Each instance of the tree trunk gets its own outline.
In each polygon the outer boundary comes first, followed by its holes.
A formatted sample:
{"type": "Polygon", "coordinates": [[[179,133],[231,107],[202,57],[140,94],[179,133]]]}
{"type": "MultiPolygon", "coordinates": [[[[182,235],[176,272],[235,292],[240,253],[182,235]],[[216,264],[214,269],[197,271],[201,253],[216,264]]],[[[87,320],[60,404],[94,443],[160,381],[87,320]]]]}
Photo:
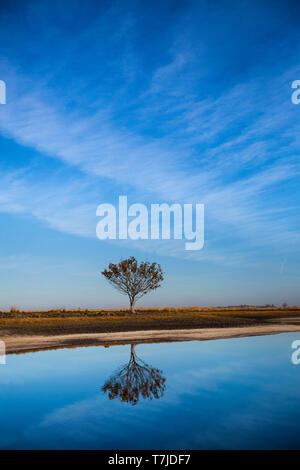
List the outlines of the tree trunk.
{"type": "Polygon", "coordinates": [[[131,344],[131,360],[135,363],[136,363],[135,348],[135,344],[131,344]]]}
{"type": "Polygon", "coordinates": [[[135,313],[135,301],[134,299],[130,299],[130,309],[131,313],[135,313]]]}

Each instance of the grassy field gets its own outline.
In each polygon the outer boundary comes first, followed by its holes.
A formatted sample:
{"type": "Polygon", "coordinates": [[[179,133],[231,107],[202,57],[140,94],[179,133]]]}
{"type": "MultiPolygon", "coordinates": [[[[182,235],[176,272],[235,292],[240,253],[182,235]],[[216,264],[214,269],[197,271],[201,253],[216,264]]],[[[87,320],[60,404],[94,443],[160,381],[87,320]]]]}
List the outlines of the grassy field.
{"type": "Polygon", "coordinates": [[[283,308],[271,306],[261,307],[243,306],[239,307],[211,307],[205,308],[197,307],[139,309],[134,315],[127,310],[86,310],[82,309],[72,310],[62,309],[43,311],[20,311],[15,308],[8,312],[0,311],[0,331],[2,336],[13,335],[52,335],[74,333],[93,333],[161,329],[177,329],[234,327],[262,325],[272,322],[280,322],[288,318],[290,322],[300,319],[300,306],[283,308]]]}

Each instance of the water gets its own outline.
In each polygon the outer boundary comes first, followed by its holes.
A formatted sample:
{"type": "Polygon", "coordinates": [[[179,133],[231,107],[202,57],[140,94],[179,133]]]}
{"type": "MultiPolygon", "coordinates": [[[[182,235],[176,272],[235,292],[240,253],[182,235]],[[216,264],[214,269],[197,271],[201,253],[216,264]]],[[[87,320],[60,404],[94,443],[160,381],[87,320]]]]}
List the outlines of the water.
{"type": "Polygon", "coordinates": [[[293,365],[291,361],[291,342],[300,338],[300,332],[270,336],[198,342],[147,344],[137,345],[132,352],[130,345],[65,349],[7,356],[7,365],[0,365],[0,448],[5,449],[275,449],[300,448],[300,365],[293,365]]]}

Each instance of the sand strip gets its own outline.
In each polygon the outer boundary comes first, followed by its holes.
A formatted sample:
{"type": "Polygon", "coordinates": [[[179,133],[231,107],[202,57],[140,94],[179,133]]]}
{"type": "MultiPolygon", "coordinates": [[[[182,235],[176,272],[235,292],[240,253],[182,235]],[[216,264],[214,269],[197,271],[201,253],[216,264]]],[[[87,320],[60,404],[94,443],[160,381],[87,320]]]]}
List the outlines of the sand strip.
{"type": "Polygon", "coordinates": [[[102,333],[75,334],[48,336],[0,336],[0,340],[5,341],[7,354],[42,350],[56,348],[96,345],[100,345],[149,342],[205,340],[251,336],[276,334],[286,332],[300,332],[300,324],[296,325],[270,324],[272,325],[223,328],[185,329],[173,330],[156,330],[102,333]]]}

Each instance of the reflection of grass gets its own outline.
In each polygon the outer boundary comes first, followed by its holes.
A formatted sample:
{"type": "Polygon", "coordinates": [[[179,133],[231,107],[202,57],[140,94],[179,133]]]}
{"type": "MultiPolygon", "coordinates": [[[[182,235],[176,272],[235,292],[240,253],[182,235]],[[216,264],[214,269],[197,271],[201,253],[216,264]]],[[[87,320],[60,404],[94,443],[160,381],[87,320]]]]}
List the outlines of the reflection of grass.
{"type": "Polygon", "coordinates": [[[73,310],[61,309],[45,311],[20,311],[0,312],[0,326],[2,334],[56,334],[139,330],[154,329],[202,328],[245,326],[263,324],[271,320],[288,317],[300,317],[300,307],[277,308],[273,307],[254,307],[245,306],[241,307],[211,307],[207,308],[195,307],[139,309],[136,314],[131,314],[126,310],[73,310]]]}

